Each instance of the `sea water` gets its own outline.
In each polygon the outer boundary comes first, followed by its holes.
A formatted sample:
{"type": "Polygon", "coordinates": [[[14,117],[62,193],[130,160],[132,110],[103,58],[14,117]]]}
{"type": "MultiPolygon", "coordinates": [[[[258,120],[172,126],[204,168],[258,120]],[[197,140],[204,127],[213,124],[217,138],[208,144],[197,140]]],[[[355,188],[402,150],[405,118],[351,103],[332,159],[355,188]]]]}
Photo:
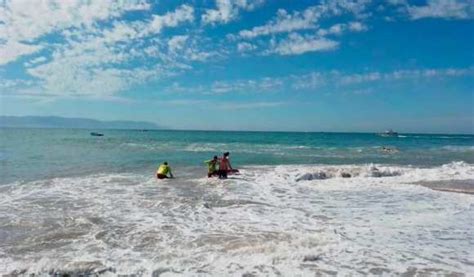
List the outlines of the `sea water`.
{"type": "Polygon", "coordinates": [[[474,275],[474,195],[469,194],[435,191],[418,184],[429,182],[442,182],[446,185],[474,181],[474,135],[440,135],[404,134],[397,137],[381,137],[374,134],[327,133],[232,132],[56,129],[0,129],[0,274],[126,274],[168,276],[180,275],[219,276],[236,276],[391,275],[474,275]],[[203,162],[225,151],[231,152],[231,163],[241,173],[226,180],[209,179],[203,162]],[[160,181],[154,178],[156,167],[166,159],[171,166],[177,179],[160,181]],[[89,136],[92,131],[104,133],[103,137],[89,136]]]}

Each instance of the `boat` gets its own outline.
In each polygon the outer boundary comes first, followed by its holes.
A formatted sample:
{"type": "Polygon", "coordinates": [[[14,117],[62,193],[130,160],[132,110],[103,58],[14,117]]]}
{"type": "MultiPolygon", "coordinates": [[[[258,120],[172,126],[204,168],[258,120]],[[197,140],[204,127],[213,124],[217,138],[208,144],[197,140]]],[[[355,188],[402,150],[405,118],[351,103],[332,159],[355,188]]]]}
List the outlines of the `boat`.
{"type": "Polygon", "coordinates": [[[390,130],[388,130],[382,133],[380,133],[377,135],[384,137],[398,137],[398,132],[393,131],[391,128],[390,130]]]}
{"type": "Polygon", "coordinates": [[[90,135],[93,136],[104,136],[104,134],[95,132],[91,132],[90,135]]]}

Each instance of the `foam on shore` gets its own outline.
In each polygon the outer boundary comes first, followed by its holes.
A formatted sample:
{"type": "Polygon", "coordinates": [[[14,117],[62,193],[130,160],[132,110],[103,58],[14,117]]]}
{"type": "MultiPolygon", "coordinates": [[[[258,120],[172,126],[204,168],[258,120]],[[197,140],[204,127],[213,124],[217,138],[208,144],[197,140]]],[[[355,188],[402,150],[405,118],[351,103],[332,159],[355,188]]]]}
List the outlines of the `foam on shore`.
{"type": "Polygon", "coordinates": [[[474,273],[474,248],[472,218],[474,210],[474,196],[466,194],[443,193],[412,183],[441,181],[448,185],[458,181],[474,179],[474,165],[457,162],[438,167],[422,168],[406,166],[358,165],[334,166],[315,165],[309,166],[264,166],[244,168],[240,173],[227,180],[189,177],[198,171],[175,180],[157,181],[151,175],[129,174],[102,174],[71,178],[58,178],[24,183],[18,182],[0,186],[0,273],[35,274],[59,273],[80,274],[152,274],[164,276],[176,274],[221,276],[250,274],[276,276],[307,275],[322,274],[357,275],[436,274],[441,275],[474,273]],[[322,176],[323,171],[325,178],[302,178],[302,176],[322,176]]]}

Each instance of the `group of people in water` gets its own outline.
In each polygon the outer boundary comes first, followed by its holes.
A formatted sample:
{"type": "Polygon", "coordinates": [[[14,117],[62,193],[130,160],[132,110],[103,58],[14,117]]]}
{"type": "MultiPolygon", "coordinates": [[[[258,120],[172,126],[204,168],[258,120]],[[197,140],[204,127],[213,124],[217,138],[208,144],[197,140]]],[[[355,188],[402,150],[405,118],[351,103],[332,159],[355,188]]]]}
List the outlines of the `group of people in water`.
{"type": "MultiPolygon", "coordinates": [[[[229,173],[235,173],[239,170],[232,168],[229,157],[230,153],[226,152],[221,156],[223,157],[214,156],[212,160],[204,161],[208,168],[208,172],[207,174],[208,178],[214,177],[218,177],[220,179],[227,179],[229,173]]],[[[174,178],[171,168],[166,161],[158,167],[156,174],[157,178],[159,179],[174,178]]]]}

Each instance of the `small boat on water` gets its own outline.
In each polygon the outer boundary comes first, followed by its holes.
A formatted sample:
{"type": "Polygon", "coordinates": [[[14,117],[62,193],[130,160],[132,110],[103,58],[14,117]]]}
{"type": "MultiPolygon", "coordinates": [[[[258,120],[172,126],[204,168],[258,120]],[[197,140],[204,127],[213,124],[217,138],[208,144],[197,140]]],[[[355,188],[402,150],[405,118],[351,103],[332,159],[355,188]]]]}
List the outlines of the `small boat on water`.
{"type": "Polygon", "coordinates": [[[390,130],[388,130],[382,133],[380,133],[377,135],[384,137],[398,137],[398,132],[393,131],[391,128],[390,130]]]}
{"type": "Polygon", "coordinates": [[[90,135],[93,136],[104,136],[104,134],[95,132],[91,132],[90,135]]]}

